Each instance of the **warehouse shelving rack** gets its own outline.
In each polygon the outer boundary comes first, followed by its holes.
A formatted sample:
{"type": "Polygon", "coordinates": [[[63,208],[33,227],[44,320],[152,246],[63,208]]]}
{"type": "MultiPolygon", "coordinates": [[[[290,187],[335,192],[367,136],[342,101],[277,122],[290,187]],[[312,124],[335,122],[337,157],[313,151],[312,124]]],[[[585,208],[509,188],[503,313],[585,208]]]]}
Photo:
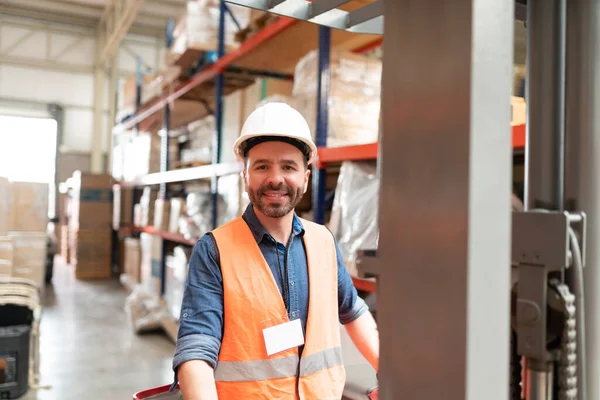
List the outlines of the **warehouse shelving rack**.
{"type": "MultiPolygon", "coordinates": [[[[207,65],[173,90],[140,107],[139,101],[142,81],[138,75],[137,83],[138,99],[136,113],[113,127],[113,136],[134,129],[141,129],[162,120],[163,130],[161,137],[160,172],[149,174],[136,180],[119,182],[121,186],[137,188],[152,185],[159,185],[159,199],[167,196],[166,184],[170,183],[185,182],[210,179],[212,198],[212,223],[216,228],[218,217],[218,177],[242,172],[242,163],[222,163],[220,158],[223,126],[223,96],[248,86],[249,82],[241,85],[235,78],[249,74],[285,78],[293,73],[291,66],[315,46],[309,41],[318,40],[318,61],[316,141],[319,156],[312,175],[312,196],[313,220],[318,223],[325,224],[326,200],[325,180],[328,166],[345,161],[378,160],[379,147],[376,143],[334,148],[327,147],[328,118],[329,58],[332,45],[342,49],[362,53],[372,50],[382,45],[383,41],[382,35],[353,34],[285,17],[281,17],[263,28],[232,51],[225,53],[225,17],[228,12],[227,3],[221,0],[218,45],[215,61],[207,65]],[[216,127],[213,142],[213,164],[199,167],[170,170],[168,143],[169,132],[174,128],[171,123],[171,104],[175,104],[179,99],[197,100],[205,110],[207,116],[212,110],[215,116],[216,127]],[[302,36],[302,44],[293,49],[286,48],[287,56],[275,51],[277,45],[302,36]],[[204,96],[214,90],[213,105],[204,96]],[[270,60],[265,66],[265,58],[270,60]],[[301,28],[311,26],[310,30],[301,28]]],[[[157,231],[152,227],[128,227],[121,230],[126,233],[143,232],[159,236],[165,241],[193,246],[195,242],[181,235],[157,231]]],[[[513,128],[513,148],[522,149],[525,144],[525,127],[521,125],[513,128]]],[[[356,289],[366,292],[376,292],[375,280],[353,278],[356,289]]],[[[173,321],[164,321],[165,328],[172,338],[176,331],[173,321]]],[[[163,246],[162,267],[162,291],[164,295],[165,267],[165,246],[163,246]]],[[[171,44],[168,34],[167,45],[171,44]]]]}

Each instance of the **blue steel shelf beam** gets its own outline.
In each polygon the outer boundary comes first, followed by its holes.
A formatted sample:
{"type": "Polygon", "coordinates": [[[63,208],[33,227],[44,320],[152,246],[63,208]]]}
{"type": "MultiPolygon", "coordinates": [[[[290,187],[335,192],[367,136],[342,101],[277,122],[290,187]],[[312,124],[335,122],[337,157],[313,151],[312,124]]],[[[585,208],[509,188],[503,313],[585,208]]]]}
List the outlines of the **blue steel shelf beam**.
{"type": "MultiPolygon", "coordinates": [[[[317,147],[326,147],[327,143],[328,123],[328,101],[330,82],[330,56],[331,34],[330,28],[323,26],[319,26],[319,33],[318,74],[317,113],[316,136],[316,143],[317,147]]],[[[326,178],[326,169],[315,167],[313,174],[313,180],[312,185],[313,193],[312,202],[314,223],[325,224],[326,178]]]]}
{"type": "MultiPolygon", "coordinates": [[[[216,127],[213,139],[213,164],[219,164],[221,159],[221,148],[223,124],[223,103],[224,81],[223,71],[220,71],[216,77],[215,112],[215,123],[216,127]]],[[[218,59],[222,59],[225,54],[225,16],[227,11],[227,7],[224,0],[220,0],[218,48],[218,59]]],[[[218,224],[218,176],[214,175],[211,180],[212,208],[212,222],[213,228],[217,228],[218,224]]]]}

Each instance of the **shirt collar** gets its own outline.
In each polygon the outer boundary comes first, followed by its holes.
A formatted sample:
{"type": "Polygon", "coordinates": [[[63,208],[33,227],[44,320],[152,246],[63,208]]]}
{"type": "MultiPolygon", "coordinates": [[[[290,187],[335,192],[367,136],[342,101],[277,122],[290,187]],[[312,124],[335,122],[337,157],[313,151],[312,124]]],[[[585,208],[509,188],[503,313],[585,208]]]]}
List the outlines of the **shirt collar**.
{"type": "MultiPolygon", "coordinates": [[[[272,237],[261,224],[257,217],[253,207],[252,203],[250,203],[243,214],[243,218],[246,222],[255,238],[258,244],[266,237],[272,237]]],[[[294,211],[294,216],[292,226],[292,232],[294,236],[302,236],[304,233],[304,229],[302,223],[300,219],[294,211]]]]}

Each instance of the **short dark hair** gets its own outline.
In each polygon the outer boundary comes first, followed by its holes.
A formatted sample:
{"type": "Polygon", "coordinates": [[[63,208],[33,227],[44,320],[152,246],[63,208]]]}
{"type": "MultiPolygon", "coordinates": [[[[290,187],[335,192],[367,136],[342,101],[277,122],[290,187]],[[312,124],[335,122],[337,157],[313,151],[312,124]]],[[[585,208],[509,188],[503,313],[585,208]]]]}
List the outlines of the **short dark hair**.
{"type": "MultiPolygon", "coordinates": [[[[248,158],[247,153],[245,153],[243,159],[244,157],[244,168],[247,168],[248,166],[248,158]]],[[[308,169],[308,159],[305,157],[303,157],[303,162],[305,170],[306,169],[308,169]]]]}
{"type": "Polygon", "coordinates": [[[310,155],[311,149],[303,142],[297,139],[287,137],[283,136],[260,136],[251,138],[242,143],[241,148],[245,167],[247,167],[247,155],[250,150],[257,145],[265,142],[272,141],[278,141],[290,144],[297,148],[302,152],[303,156],[304,166],[306,170],[308,167],[308,162],[310,155]]]}

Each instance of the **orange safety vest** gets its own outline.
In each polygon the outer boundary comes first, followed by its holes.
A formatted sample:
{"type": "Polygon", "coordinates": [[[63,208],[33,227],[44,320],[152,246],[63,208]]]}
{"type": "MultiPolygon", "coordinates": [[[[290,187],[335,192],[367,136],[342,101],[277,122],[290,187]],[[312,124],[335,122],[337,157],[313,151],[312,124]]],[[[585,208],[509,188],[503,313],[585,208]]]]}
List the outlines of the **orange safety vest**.
{"type": "Polygon", "coordinates": [[[219,253],[224,293],[224,332],[218,362],[214,372],[219,400],[265,399],[274,400],[300,399],[305,400],[341,400],[346,377],[341,348],[338,309],[337,259],[332,235],[326,228],[310,221],[302,220],[305,230],[304,241],[307,257],[310,296],[304,348],[301,359],[297,347],[268,356],[263,335],[263,329],[289,321],[282,297],[267,263],[250,229],[244,220],[240,217],[212,231],[219,253]]]}

